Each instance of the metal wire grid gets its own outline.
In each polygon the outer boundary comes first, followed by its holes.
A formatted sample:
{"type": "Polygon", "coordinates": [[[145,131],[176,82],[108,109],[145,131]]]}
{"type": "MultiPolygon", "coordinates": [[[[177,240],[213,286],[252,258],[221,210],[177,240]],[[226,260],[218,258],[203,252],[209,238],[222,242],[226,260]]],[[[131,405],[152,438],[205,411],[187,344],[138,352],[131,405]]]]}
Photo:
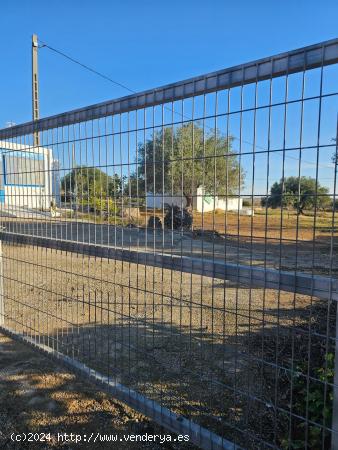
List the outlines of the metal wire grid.
{"type": "MultiPolygon", "coordinates": [[[[61,186],[55,215],[24,206],[33,197],[44,198],[44,206],[52,200],[51,189],[28,186],[5,191],[9,218],[2,217],[3,309],[0,313],[4,328],[87,366],[128,390],[124,399],[132,403],[135,391],[143,395],[138,406],[144,413],[144,398],[160,404],[156,420],[167,425],[165,407],[188,421],[187,429],[194,435],[196,422],[201,436],[192,439],[200,445],[207,429],[212,434],[201,445],[211,448],[218,434],[220,448],[285,448],[303,444],[305,448],[330,448],[332,431],[334,357],[336,337],[337,261],[335,208],[337,180],[337,114],[338,106],[337,65],[323,66],[316,68],[218,91],[119,114],[49,129],[39,132],[40,146],[34,148],[32,133],[6,140],[15,149],[30,148],[46,156],[45,184],[51,183],[53,171],[61,186]],[[315,179],[315,188],[306,217],[293,211],[288,202],[291,194],[284,189],[288,176],[297,177],[297,201],[302,197],[301,177],[310,175],[315,179]],[[191,200],[192,230],[174,229],[173,217],[164,227],[168,199],[183,208],[191,200]],[[222,199],[243,198],[256,215],[243,216],[243,209],[219,211],[215,206],[222,199]],[[270,208],[271,186],[281,180],[282,190],[278,207],[270,208]],[[257,268],[279,281],[271,284],[267,275],[259,285],[255,273],[257,268]],[[280,280],[285,272],[293,276],[294,285],[285,289],[280,280]],[[230,278],[214,269],[222,264],[235,271],[230,278]],[[168,256],[177,263],[173,266],[163,264],[168,256]],[[155,227],[154,215],[163,223],[161,228],[155,227]],[[157,209],[148,206],[159,201],[157,209]]],[[[24,176],[10,165],[11,179],[24,176]]],[[[39,168],[27,171],[26,178],[38,176],[39,168]]]]}

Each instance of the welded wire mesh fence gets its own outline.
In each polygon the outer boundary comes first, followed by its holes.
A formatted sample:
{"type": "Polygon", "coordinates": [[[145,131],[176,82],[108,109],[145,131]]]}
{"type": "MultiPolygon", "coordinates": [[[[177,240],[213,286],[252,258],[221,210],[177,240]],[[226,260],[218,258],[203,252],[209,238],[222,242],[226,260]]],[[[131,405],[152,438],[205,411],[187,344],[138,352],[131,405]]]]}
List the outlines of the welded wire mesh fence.
{"type": "Polygon", "coordinates": [[[190,433],[193,442],[206,448],[328,448],[337,442],[337,425],[335,369],[337,280],[337,171],[338,41],[335,40],[114,101],[0,131],[2,164],[0,195],[2,238],[0,323],[3,329],[20,336],[94,377],[113,393],[172,430],[190,433]],[[32,145],[37,136],[40,146],[32,145]]]}

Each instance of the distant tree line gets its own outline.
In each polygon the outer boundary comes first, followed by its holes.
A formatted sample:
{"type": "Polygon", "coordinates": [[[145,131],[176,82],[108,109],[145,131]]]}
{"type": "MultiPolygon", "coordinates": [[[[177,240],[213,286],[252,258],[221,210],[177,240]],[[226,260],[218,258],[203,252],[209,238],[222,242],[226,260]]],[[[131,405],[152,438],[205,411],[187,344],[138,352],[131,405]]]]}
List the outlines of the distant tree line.
{"type": "Polygon", "coordinates": [[[262,198],[261,203],[263,207],[292,209],[296,210],[298,214],[304,214],[304,211],[308,210],[319,209],[326,209],[332,207],[332,200],[328,194],[329,190],[314,179],[310,177],[295,177],[291,176],[274,183],[271,188],[269,196],[262,198]]]}
{"type": "Polygon", "coordinates": [[[104,211],[110,214],[115,214],[117,207],[115,199],[121,196],[123,189],[123,180],[118,174],[110,175],[98,168],[83,166],[78,166],[73,169],[61,179],[61,189],[64,201],[69,202],[74,202],[77,206],[100,213],[104,211]]]}

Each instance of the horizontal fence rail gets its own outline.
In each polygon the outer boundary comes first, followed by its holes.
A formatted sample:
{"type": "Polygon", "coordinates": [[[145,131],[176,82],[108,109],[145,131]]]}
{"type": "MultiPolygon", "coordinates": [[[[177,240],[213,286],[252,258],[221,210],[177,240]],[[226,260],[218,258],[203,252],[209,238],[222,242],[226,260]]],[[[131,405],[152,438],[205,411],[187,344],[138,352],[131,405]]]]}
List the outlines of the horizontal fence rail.
{"type": "Polygon", "coordinates": [[[226,263],[210,259],[193,258],[184,256],[135,251],[120,248],[116,248],[72,241],[62,240],[1,232],[0,238],[3,242],[30,245],[102,258],[144,265],[178,271],[246,284],[252,287],[264,287],[268,289],[277,289],[317,297],[321,299],[338,301],[338,280],[327,277],[302,273],[296,273],[245,265],[226,263]]]}
{"type": "Polygon", "coordinates": [[[0,329],[63,363],[174,433],[189,434],[191,443],[206,449],[235,449],[338,448],[337,322],[338,278],[337,208],[338,119],[338,39],[333,40],[40,120],[0,130],[0,329]]]}
{"type": "Polygon", "coordinates": [[[167,102],[172,102],[195,96],[269,79],[280,76],[311,69],[338,62],[338,38],[319,44],[284,53],[268,58],[264,58],[253,62],[212,73],[154,89],[131,95],[115,100],[94,105],[32,122],[0,130],[0,139],[7,139],[53,128],[101,118],[111,115],[155,106],[167,102]]]}

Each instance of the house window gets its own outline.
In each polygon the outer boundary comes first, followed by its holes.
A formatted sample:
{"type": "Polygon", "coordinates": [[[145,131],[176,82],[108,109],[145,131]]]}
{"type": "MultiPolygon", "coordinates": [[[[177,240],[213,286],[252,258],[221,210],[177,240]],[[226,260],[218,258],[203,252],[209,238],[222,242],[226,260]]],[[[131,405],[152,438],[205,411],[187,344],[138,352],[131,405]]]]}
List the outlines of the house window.
{"type": "Polygon", "coordinates": [[[29,152],[20,152],[16,151],[3,154],[3,175],[5,185],[26,186],[36,187],[44,185],[44,160],[42,156],[29,152]]]}

